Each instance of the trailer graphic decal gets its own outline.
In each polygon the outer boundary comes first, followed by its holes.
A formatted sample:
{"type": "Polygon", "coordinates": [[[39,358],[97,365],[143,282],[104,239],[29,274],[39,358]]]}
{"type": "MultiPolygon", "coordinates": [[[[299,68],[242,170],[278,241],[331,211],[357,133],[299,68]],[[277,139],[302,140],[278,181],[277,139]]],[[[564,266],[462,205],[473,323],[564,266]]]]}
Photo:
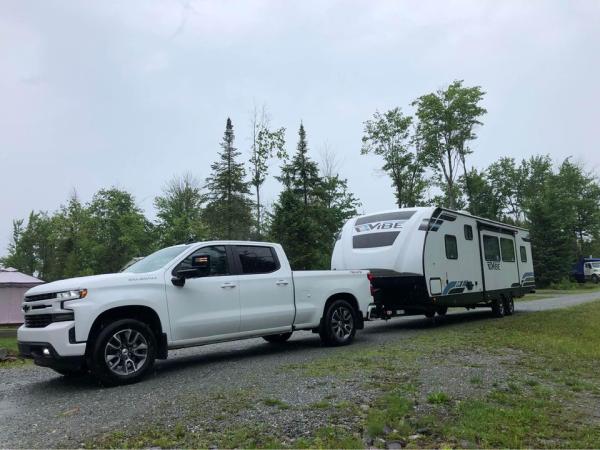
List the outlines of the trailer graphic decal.
{"type": "Polygon", "coordinates": [[[371,232],[373,231],[398,230],[402,229],[403,225],[406,220],[394,220],[396,221],[375,222],[358,225],[354,227],[356,233],[371,232]]]}
{"type": "Polygon", "coordinates": [[[442,295],[448,295],[464,293],[465,289],[472,290],[473,286],[473,282],[469,280],[464,280],[460,281],[450,281],[443,290],[442,295]]]}

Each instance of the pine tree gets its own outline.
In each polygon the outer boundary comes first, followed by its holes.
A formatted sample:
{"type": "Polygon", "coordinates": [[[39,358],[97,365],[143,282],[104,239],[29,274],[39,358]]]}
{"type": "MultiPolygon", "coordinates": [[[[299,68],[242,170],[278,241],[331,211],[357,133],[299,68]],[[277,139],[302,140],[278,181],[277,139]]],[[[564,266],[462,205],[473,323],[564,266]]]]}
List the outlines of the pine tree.
{"type": "Polygon", "coordinates": [[[277,178],[283,183],[284,187],[274,207],[271,224],[271,237],[283,245],[294,269],[308,269],[325,268],[329,266],[331,252],[335,239],[335,235],[347,219],[356,213],[357,201],[352,194],[348,192],[346,182],[336,174],[327,174],[321,177],[318,164],[308,156],[308,146],[304,126],[300,125],[297,150],[292,159],[281,168],[281,176],[277,178]]]}
{"type": "Polygon", "coordinates": [[[249,196],[249,183],[245,181],[246,172],[243,164],[236,160],[241,154],[234,145],[235,136],[231,120],[228,117],[224,136],[221,145],[222,150],[219,154],[219,159],[211,165],[212,173],[206,180],[207,198],[208,202],[204,212],[204,218],[209,230],[210,237],[217,239],[249,239],[253,222],[252,215],[253,204],[249,196]]]}

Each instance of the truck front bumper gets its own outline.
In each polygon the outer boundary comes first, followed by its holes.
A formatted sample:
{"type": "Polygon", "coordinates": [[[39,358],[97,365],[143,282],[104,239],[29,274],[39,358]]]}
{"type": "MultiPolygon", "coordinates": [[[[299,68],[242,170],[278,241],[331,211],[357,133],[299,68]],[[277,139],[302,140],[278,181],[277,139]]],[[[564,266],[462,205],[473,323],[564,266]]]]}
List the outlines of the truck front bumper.
{"type": "Polygon", "coordinates": [[[17,330],[17,338],[20,356],[27,358],[31,358],[38,365],[56,368],[71,369],[81,368],[85,359],[86,342],[75,342],[74,321],[52,323],[43,328],[28,328],[23,325],[17,330]]]}

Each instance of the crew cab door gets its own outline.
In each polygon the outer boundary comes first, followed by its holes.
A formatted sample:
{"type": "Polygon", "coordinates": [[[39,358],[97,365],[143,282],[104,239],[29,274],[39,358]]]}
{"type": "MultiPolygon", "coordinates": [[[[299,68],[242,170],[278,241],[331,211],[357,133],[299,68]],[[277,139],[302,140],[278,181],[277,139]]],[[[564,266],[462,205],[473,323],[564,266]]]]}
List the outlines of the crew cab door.
{"type": "Polygon", "coordinates": [[[286,262],[281,262],[274,247],[249,244],[233,246],[234,263],[239,276],[241,315],[241,332],[270,332],[277,333],[291,330],[295,313],[293,283],[291,270],[286,262]]]}
{"type": "Polygon", "coordinates": [[[232,273],[232,262],[231,249],[223,245],[212,245],[197,249],[175,266],[171,273],[166,274],[166,290],[172,337],[174,341],[197,340],[212,340],[238,333],[240,326],[240,291],[238,281],[238,276],[232,273]],[[175,286],[169,278],[180,269],[192,268],[193,257],[208,256],[209,260],[209,267],[207,273],[203,276],[186,278],[184,286],[175,286]]]}

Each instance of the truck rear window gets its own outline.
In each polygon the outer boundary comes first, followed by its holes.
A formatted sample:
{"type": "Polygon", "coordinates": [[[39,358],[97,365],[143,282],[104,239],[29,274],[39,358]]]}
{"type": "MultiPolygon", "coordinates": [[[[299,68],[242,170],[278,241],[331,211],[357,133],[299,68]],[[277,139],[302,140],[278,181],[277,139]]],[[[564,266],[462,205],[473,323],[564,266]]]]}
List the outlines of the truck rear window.
{"type": "Polygon", "coordinates": [[[393,244],[400,232],[381,232],[379,233],[372,233],[360,235],[353,236],[353,248],[357,249],[366,248],[371,248],[389,246],[393,244]]]}
{"type": "Polygon", "coordinates": [[[257,274],[274,272],[279,269],[279,263],[273,248],[261,246],[236,246],[237,254],[238,254],[243,274],[257,274]]]}

